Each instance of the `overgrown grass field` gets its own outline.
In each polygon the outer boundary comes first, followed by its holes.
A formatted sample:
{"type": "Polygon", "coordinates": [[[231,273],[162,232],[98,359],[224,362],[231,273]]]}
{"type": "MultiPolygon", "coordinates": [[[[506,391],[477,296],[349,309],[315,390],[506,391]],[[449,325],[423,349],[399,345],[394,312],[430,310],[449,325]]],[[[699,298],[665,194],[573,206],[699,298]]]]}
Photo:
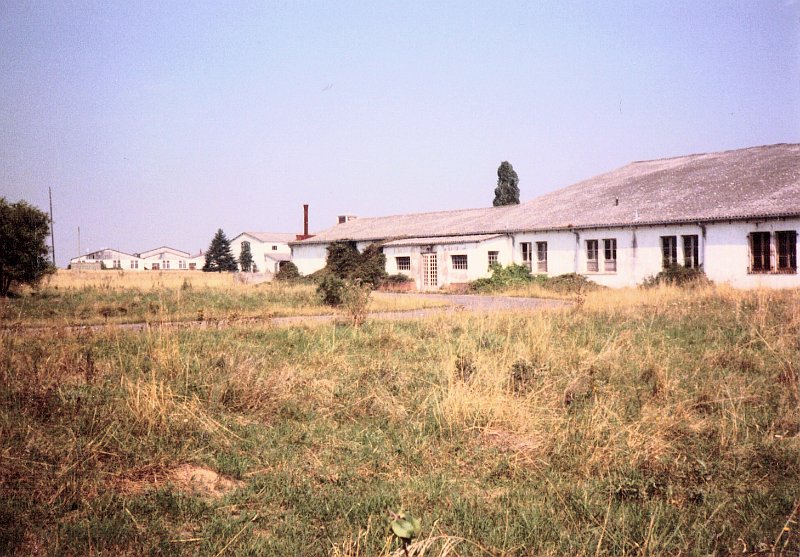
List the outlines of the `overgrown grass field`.
{"type": "Polygon", "coordinates": [[[215,329],[80,332],[66,328],[0,334],[0,552],[21,555],[403,555],[389,530],[389,511],[406,510],[421,518],[424,532],[408,551],[414,555],[618,555],[797,554],[800,477],[800,292],[738,292],[716,287],[684,291],[662,288],[644,291],[592,292],[577,306],[538,313],[450,314],[414,321],[369,321],[361,327],[328,323],[281,328],[258,322],[215,329]]]}
{"type": "MultiPolygon", "coordinates": [[[[322,304],[313,285],[281,282],[250,284],[241,281],[241,274],[168,271],[160,272],[88,271],[78,272],[61,270],[35,290],[23,290],[17,298],[9,301],[0,299],[0,322],[5,326],[49,327],[53,326],[200,321],[234,321],[238,319],[267,319],[275,317],[329,314],[336,315],[343,312],[322,304]]],[[[370,302],[369,311],[405,311],[442,305],[437,301],[375,297],[370,302]]]]}

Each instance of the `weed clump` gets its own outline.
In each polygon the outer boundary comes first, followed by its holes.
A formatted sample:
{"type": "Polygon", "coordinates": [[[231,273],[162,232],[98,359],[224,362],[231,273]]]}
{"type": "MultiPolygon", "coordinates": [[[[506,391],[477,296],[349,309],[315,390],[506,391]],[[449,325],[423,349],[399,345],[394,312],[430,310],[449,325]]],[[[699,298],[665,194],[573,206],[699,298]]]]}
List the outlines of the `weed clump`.
{"type": "Polygon", "coordinates": [[[655,288],[661,286],[674,286],[684,288],[699,288],[709,286],[713,283],[705,274],[702,267],[696,268],[691,268],[680,265],[671,265],[654,276],[650,276],[643,281],[642,288],[655,288]]]}

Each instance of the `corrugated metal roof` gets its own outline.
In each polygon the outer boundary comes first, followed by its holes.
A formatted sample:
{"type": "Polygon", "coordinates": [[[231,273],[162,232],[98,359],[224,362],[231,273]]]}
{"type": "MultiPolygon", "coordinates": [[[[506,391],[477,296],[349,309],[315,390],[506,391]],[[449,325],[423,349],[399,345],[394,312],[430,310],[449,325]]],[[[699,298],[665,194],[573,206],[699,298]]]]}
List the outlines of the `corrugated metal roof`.
{"type": "Polygon", "coordinates": [[[648,161],[638,161],[515,206],[423,213],[358,219],[337,225],[297,244],[327,243],[338,240],[356,240],[360,241],[500,233],[508,232],[689,222],[701,222],[800,215],[800,143],[774,145],[648,161]]]}
{"type": "Polygon", "coordinates": [[[462,235],[456,236],[434,237],[410,238],[391,241],[383,244],[383,246],[388,247],[415,246],[431,244],[450,244],[477,243],[502,236],[498,234],[484,234],[482,235],[462,235]]]}

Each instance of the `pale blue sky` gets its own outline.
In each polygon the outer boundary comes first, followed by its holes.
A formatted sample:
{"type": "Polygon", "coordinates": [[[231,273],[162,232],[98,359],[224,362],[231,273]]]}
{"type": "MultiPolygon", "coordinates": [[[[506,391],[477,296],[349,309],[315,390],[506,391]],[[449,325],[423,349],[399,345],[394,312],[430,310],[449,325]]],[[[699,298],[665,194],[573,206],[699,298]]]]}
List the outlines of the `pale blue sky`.
{"type": "Polygon", "coordinates": [[[76,254],[79,225],[82,251],[110,247],[133,253],[166,244],[193,252],[206,248],[218,227],[232,237],[242,231],[301,232],[303,202],[311,205],[311,230],[332,226],[338,213],[371,216],[491,205],[499,162],[509,160],[519,174],[522,201],[634,161],[800,140],[800,4],[792,1],[654,2],[27,2],[6,0],[0,4],[0,194],[13,202],[21,198],[47,210],[47,187],[53,187],[57,260],[63,266],[76,254]]]}

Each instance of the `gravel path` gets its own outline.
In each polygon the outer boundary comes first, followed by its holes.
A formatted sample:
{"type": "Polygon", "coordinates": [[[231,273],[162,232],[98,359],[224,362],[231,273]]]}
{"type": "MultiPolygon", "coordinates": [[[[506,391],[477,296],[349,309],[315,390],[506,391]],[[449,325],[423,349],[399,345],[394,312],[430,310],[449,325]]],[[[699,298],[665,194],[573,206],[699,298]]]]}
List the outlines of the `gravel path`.
{"type": "MultiPolygon", "coordinates": [[[[373,296],[388,299],[404,297],[413,297],[444,302],[448,305],[404,311],[380,312],[370,312],[367,319],[378,320],[408,320],[461,311],[479,312],[502,311],[537,311],[542,309],[564,307],[570,305],[568,301],[547,299],[498,296],[454,295],[418,293],[396,293],[374,292],[373,296]]],[[[309,323],[326,322],[339,320],[346,321],[346,317],[342,315],[311,315],[301,316],[276,317],[265,319],[247,319],[208,321],[190,321],[110,324],[94,325],[76,325],[64,327],[8,327],[18,332],[32,333],[52,331],[54,329],[66,329],[74,331],[98,331],[110,329],[133,331],[140,331],[152,328],[184,329],[193,328],[225,328],[236,324],[259,323],[271,323],[278,326],[288,326],[309,323]]]]}

